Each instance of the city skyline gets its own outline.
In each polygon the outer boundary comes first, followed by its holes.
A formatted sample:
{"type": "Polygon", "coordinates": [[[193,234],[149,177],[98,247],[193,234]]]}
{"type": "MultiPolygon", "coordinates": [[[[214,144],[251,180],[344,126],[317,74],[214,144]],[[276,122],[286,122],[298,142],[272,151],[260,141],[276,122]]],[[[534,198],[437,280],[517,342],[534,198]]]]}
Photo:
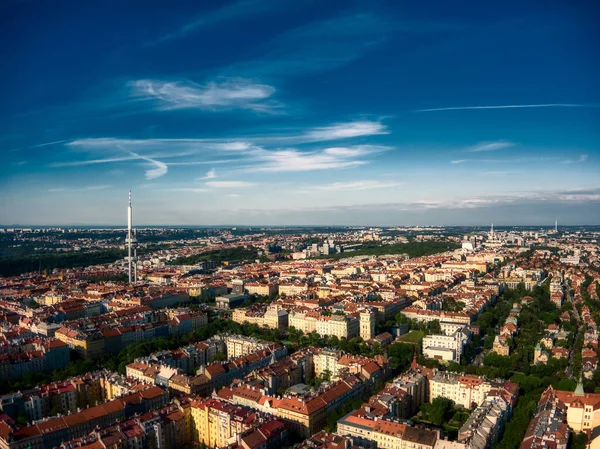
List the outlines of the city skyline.
{"type": "Polygon", "coordinates": [[[594,27],[598,9],[592,2],[557,2],[553,7],[505,3],[503,7],[466,2],[458,8],[441,2],[416,7],[387,2],[280,3],[269,0],[186,3],[175,11],[156,5],[141,8],[135,2],[119,7],[118,15],[93,3],[53,6],[10,1],[1,6],[4,62],[13,69],[4,73],[0,111],[0,148],[5,160],[0,169],[0,223],[7,225],[123,225],[127,191],[134,191],[137,225],[489,225],[561,225],[600,224],[600,92],[596,81],[600,76],[595,45],[599,33],[594,27]]]}

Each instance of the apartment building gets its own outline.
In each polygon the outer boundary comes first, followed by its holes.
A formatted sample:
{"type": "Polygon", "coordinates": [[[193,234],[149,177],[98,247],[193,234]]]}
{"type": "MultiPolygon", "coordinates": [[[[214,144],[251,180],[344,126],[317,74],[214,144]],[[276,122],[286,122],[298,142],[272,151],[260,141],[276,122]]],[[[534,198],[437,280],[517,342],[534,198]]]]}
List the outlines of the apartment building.
{"type": "Polygon", "coordinates": [[[415,359],[410,369],[400,375],[393,380],[391,384],[392,388],[400,389],[406,393],[406,399],[402,402],[402,407],[398,409],[395,415],[400,418],[410,418],[415,415],[421,404],[429,400],[429,378],[433,376],[433,371],[429,369],[417,365],[415,359]]]}
{"type": "Polygon", "coordinates": [[[519,449],[544,449],[550,447],[558,449],[567,449],[570,433],[569,425],[567,424],[568,416],[568,408],[564,402],[559,398],[556,391],[549,387],[542,395],[519,449]]]}
{"type": "Polygon", "coordinates": [[[600,393],[585,393],[580,379],[575,392],[555,390],[550,387],[545,392],[542,397],[546,396],[554,401],[558,400],[563,404],[566,410],[566,421],[569,427],[575,432],[586,432],[591,431],[600,425],[600,393]]]}
{"type": "Polygon", "coordinates": [[[254,306],[244,309],[235,309],[232,316],[232,320],[241,324],[246,323],[255,324],[261,327],[266,327],[279,330],[284,331],[288,328],[288,312],[278,304],[274,304],[266,307],[260,306],[254,306]]]}
{"type": "Polygon", "coordinates": [[[65,343],[58,339],[50,338],[32,338],[28,339],[20,339],[7,341],[7,348],[6,352],[0,353],[0,377],[4,379],[18,379],[28,373],[43,372],[47,372],[63,368],[69,364],[70,360],[70,352],[69,347],[65,343]]]}
{"type": "Polygon", "coordinates": [[[472,322],[474,315],[466,312],[454,312],[431,310],[423,310],[411,307],[403,310],[402,312],[407,318],[414,319],[421,322],[442,321],[450,323],[454,323],[468,325],[472,322]]]}
{"type": "Polygon", "coordinates": [[[278,294],[282,296],[291,296],[300,294],[307,291],[310,286],[306,283],[297,282],[293,283],[282,283],[278,285],[278,294]]]}
{"type": "Polygon", "coordinates": [[[280,398],[266,395],[263,390],[240,385],[233,389],[225,388],[217,393],[220,397],[234,404],[244,405],[253,409],[272,414],[282,420],[288,425],[291,432],[300,437],[307,438],[319,431],[325,426],[328,413],[339,408],[348,400],[364,397],[365,385],[357,376],[349,375],[337,381],[324,384],[315,390],[310,389],[296,394],[292,393],[287,393],[280,398]]]}
{"type": "Polygon", "coordinates": [[[274,344],[269,342],[268,342],[251,337],[247,337],[240,335],[227,335],[223,337],[225,342],[227,351],[227,357],[230,359],[244,356],[262,349],[267,349],[274,344]]]}
{"type": "Polygon", "coordinates": [[[360,336],[363,340],[367,341],[371,339],[376,336],[377,317],[377,313],[375,309],[366,309],[361,311],[359,316],[360,326],[360,336]]]}
{"type": "Polygon", "coordinates": [[[354,316],[342,315],[337,315],[335,314],[330,316],[322,316],[317,320],[316,327],[316,332],[322,336],[336,336],[339,338],[351,339],[358,336],[360,331],[360,319],[354,316]]]}
{"type": "Polygon", "coordinates": [[[320,313],[316,311],[297,311],[291,310],[289,313],[289,326],[301,331],[305,334],[308,334],[316,331],[317,323],[320,313]]]}
{"type": "Polygon", "coordinates": [[[277,294],[278,290],[278,285],[272,283],[268,283],[250,282],[245,284],[245,288],[250,295],[269,296],[273,296],[277,294]]]}
{"type": "Polygon", "coordinates": [[[477,407],[460,429],[458,435],[457,443],[464,445],[464,449],[490,449],[498,442],[503,433],[505,425],[510,417],[514,403],[511,403],[511,396],[505,397],[501,395],[488,396],[481,405],[477,407]]]}
{"type": "Polygon", "coordinates": [[[414,428],[407,424],[401,423],[388,418],[375,417],[363,408],[350,413],[338,421],[337,426],[337,433],[344,437],[350,437],[355,444],[360,444],[369,447],[375,446],[379,449],[434,449],[439,436],[438,432],[424,429],[414,428]]]}
{"type": "Polygon", "coordinates": [[[499,385],[495,382],[490,381],[482,377],[471,375],[465,375],[449,372],[438,371],[433,377],[430,382],[430,402],[437,397],[443,397],[452,400],[457,406],[461,406],[467,409],[471,409],[473,404],[480,405],[484,400],[491,389],[499,385]]]}
{"type": "Polygon", "coordinates": [[[467,325],[454,330],[454,326],[445,326],[449,334],[435,334],[429,335],[423,338],[423,354],[425,357],[445,361],[453,361],[459,363],[465,346],[468,342],[471,333],[467,325]]]}
{"type": "Polygon", "coordinates": [[[102,428],[110,426],[117,422],[131,417],[135,412],[146,413],[157,408],[167,405],[169,398],[168,392],[159,387],[153,387],[142,391],[67,415],[48,418],[38,421],[30,425],[21,427],[11,426],[4,421],[0,423],[2,430],[0,434],[0,447],[4,449],[43,449],[61,446],[62,442],[87,435],[98,427],[102,428]]]}
{"type": "Polygon", "coordinates": [[[314,350],[313,356],[314,370],[315,376],[319,376],[327,374],[333,379],[339,378],[349,374],[356,374],[366,381],[368,380],[373,382],[377,379],[386,379],[390,370],[389,360],[383,356],[378,356],[374,358],[355,356],[351,354],[347,354],[340,350],[322,349],[314,350]]]}

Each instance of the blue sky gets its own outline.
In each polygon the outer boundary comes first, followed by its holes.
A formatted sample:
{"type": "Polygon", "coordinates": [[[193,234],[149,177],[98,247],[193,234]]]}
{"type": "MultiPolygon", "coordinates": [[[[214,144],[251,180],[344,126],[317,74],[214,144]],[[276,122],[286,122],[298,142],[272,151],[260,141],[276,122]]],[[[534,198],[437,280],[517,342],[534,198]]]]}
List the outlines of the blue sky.
{"type": "Polygon", "coordinates": [[[124,224],[128,189],[133,190],[135,217],[137,224],[212,225],[344,224],[385,225],[424,224],[553,224],[598,224],[600,220],[600,61],[598,54],[600,7],[593,1],[535,2],[425,2],[233,0],[177,2],[177,9],[163,2],[42,2],[9,0],[0,4],[0,99],[0,224],[124,224]]]}

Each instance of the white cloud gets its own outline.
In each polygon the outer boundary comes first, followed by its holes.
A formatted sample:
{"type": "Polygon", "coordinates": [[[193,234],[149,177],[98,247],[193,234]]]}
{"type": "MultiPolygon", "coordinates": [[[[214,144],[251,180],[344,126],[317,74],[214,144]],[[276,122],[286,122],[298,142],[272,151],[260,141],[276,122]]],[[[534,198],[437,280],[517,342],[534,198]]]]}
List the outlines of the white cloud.
{"type": "Polygon", "coordinates": [[[213,167],[212,169],[208,171],[204,177],[200,178],[201,180],[212,179],[216,178],[217,176],[216,171],[213,167]]]}
{"type": "Polygon", "coordinates": [[[275,87],[240,78],[236,78],[218,82],[212,81],[203,85],[186,81],[172,82],[156,80],[137,80],[130,83],[133,99],[157,101],[160,110],[188,109],[195,109],[218,110],[239,108],[253,110],[259,112],[274,112],[282,107],[272,101],[267,101],[275,92],[275,87]]]}
{"type": "Polygon", "coordinates": [[[339,147],[327,148],[323,151],[328,155],[339,157],[358,157],[390,150],[393,149],[392,147],[380,145],[356,145],[349,147],[339,147]]]}
{"type": "Polygon", "coordinates": [[[396,187],[402,185],[402,183],[396,182],[384,182],[372,180],[358,180],[360,181],[338,182],[317,186],[311,188],[315,190],[336,191],[355,191],[377,189],[396,187]]]}
{"type": "Polygon", "coordinates": [[[216,144],[216,148],[221,150],[228,151],[242,151],[251,149],[253,146],[252,144],[245,142],[237,141],[233,141],[231,142],[227,142],[219,144],[216,144]]]}
{"type": "Polygon", "coordinates": [[[232,188],[251,187],[256,185],[255,183],[240,181],[209,181],[205,183],[208,187],[217,188],[232,188]]]}
{"type": "Polygon", "coordinates": [[[329,155],[324,152],[303,152],[293,149],[288,150],[266,151],[257,158],[257,163],[246,168],[245,171],[252,172],[289,172],[334,169],[353,167],[367,164],[369,161],[355,160],[351,160],[329,155]]]}
{"type": "Polygon", "coordinates": [[[83,188],[83,190],[104,190],[112,187],[112,185],[95,185],[93,186],[88,186],[83,188]]]}
{"type": "Polygon", "coordinates": [[[323,150],[307,151],[303,152],[295,149],[289,149],[268,151],[263,149],[257,150],[253,153],[254,164],[246,167],[242,171],[253,172],[295,172],[319,170],[351,168],[367,164],[371,162],[363,157],[391,149],[391,147],[379,146],[369,146],[365,145],[344,148],[328,148],[323,150]],[[362,156],[364,159],[357,159],[362,156]]]}
{"type": "Polygon", "coordinates": [[[37,148],[42,147],[55,145],[63,143],[68,142],[68,139],[64,139],[66,140],[61,140],[55,141],[39,144],[34,145],[29,147],[30,148],[37,148]]]}
{"type": "Polygon", "coordinates": [[[506,159],[467,159],[451,160],[450,164],[460,164],[468,162],[480,164],[484,163],[487,164],[511,164],[534,163],[550,162],[557,163],[570,164],[583,163],[588,159],[588,155],[582,154],[576,159],[558,156],[529,156],[506,159]]]}
{"type": "Polygon", "coordinates": [[[136,154],[132,152],[131,154],[138,157],[138,158],[148,162],[156,168],[146,170],[145,175],[147,180],[151,180],[165,175],[168,171],[168,166],[163,162],[144,156],[136,154]]]}
{"type": "Polygon", "coordinates": [[[60,162],[50,164],[51,167],[67,167],[76,166],[93,165],[98,164],[119,162],[136,160],[140,157],[132,156],[127,156],[123,157],[115,157],[99,159],[87,160],[76,161],[60,162]]]}
{"type": "Polygon", "coordinates": [[[114,186],[110,185],[91,185],[89,186],[79,186],[67,188],[68,187],[61,187],[46,189],[45,192],[63,192],[69,190],[74,192],[81,191],[91,191],[106,190],[114,186]]]}
{"type": "Polygon", "coordinates": [[[357,137],[384,134],[389,134],[387,127],[380,122],[368,121],[353,121],[355,122],[340,123],[329,126],[317,128],[307,132],[304,134],[309,138],[319,141],[343,139],[357,137]]]}
{"type": "Polygon", "coordinates": [[[511,142],[505,141],[497,141],[495,142],[481,142],[472,147],[465,151],[470,152],[484,152],[495,151],[515,146],[515,144],[511,142]]]}
{"type": "MultiPolygon", "coordinates": [[[[68,148],[93,154],[96,158],[55,162],[50,166],[61,167],[116,163],[144,160],[152,164],[154,168],[146,173],[147,179],[153,179],[166,174],[169,166],[181,166],[208,165],[230,163],[239,171],[251,172],[288,172],[348,168],[364,165],[370,162],[368,157],[394,148],[389,146],[369,144],[336,146],[318,149],[303,150],[293,147],[297,144],[314,144],[325,141],[356,138],[388,133],[386,126],[377,121],[355,121],[308,129],[306,132],[298,130],[296,134],[282,135],[249,136],[235,139],[223,138],[202,139],[192,138],[170,139],[153,138],[149,139],[93,138],[80,139],[67,143],[68,148]],[[219,154],[225,154],[227,158],[218,158],[219,154]]],[[[205,176],[211,176],[217,172],[213,169],[205,176]]]]}

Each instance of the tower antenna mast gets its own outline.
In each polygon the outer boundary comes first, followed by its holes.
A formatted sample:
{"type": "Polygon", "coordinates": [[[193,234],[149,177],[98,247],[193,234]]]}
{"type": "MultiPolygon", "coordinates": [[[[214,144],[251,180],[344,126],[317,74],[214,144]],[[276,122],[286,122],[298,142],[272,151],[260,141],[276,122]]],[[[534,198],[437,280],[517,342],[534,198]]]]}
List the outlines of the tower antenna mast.
{"type": "Polygon", "coordinates": [[[136,272],[136,282],[137,280],[137,251],[135,248],[135,255],[132,255],[132,251],[137,240],[132,232],[132,208],[131,189],[129,192],[128,217],[128,228],[126,242],[128,249],[128,281],[131,286],[132,282],[132,265],[135,264],[136,272]]]}

